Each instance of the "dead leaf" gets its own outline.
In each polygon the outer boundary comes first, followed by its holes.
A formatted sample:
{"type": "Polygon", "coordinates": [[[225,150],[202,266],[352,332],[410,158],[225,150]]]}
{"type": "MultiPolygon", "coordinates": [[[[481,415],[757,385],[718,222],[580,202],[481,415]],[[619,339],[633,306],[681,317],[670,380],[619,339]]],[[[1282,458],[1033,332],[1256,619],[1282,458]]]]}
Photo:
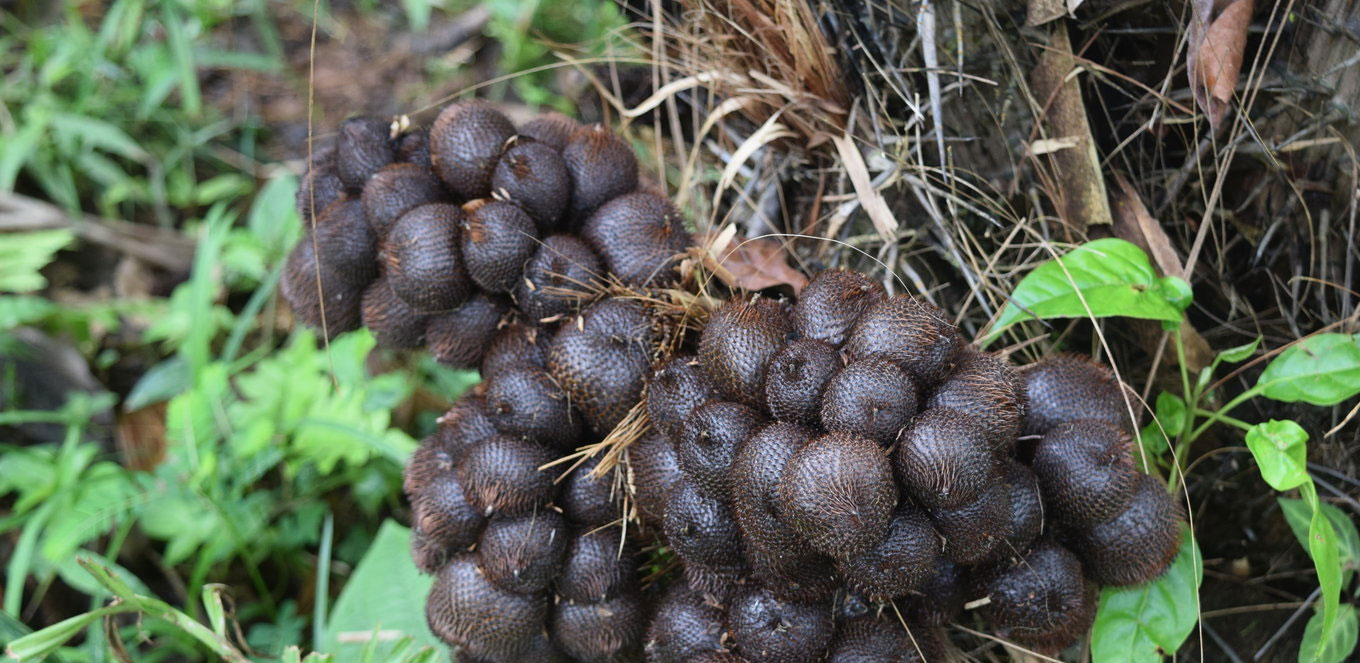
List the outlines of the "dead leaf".
{"type": "Polygon", "coordinates": [[[1077,9],[1085,0],[1030,0],[1027,7],[1026,24],[1030,26],[1042,25],[1064,16],[1074,16],[1077,9]]]}
{"type": "Polygon", "coordinates": [[[731,232],[710,233],[703,238],[702,245],[711,246],[709,252],[721,268],[714,271],[717,276],[730,286],[752,291],[783,285],[791,286],[796,296],[807,283],[808,278],[789,264],[789,256],[780,242],[772,238],[760,238],[735,241],[731,232]]]}
{"type": "Polygon", "coordinates": [[[1254,7],[1254,0],[1195,0],[1189,31],[1189,43],[1187,51],[1187,67],[1190,84],[1196,103],[1209,119],[1211,127],[1217,129],[1230,105],[1239,76],[1244,55],[1246,37],[1254,7]],[[1223,7],[1215,18],[1213,12],[1216,5],[1223,7]]]}
{"type": "Polygon", "coordinates": [[[166,404],[162,402],[153,404],[138,410],[118,414],[115,432],[115,439],[125,467],[137,471],[152,471],[164,460],[166,453],[166,404]]]}
{"type": "Polygon", "coordinates": [[[881,192],[874,187],[868,168],[863,156],[849,135],[845,134],[831,138],[840,156],[841,163],[850,179],[859,201],[865,212],[870,218],[879,235],[885,240],[892,240],[898,228],[898,224],[881,192]]]}

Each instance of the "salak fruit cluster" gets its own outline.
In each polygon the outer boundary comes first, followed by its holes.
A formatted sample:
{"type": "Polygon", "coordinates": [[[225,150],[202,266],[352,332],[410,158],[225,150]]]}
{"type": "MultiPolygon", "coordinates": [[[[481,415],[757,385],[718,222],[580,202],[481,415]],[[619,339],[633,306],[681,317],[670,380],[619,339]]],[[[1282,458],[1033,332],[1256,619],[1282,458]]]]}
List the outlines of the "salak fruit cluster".
{"type": "Polygon", "coordinates": [[[846,662],[936,660],[948,643],[940,626],[962,618],[966,604],[1000,636],[1044,653],[1059,651],[1082,636],[1093,619],[1097,585],[1140,583],[1161,574],[1179,549],[1181,514],[1161,482],[1134,469],[1126,401],[1120,383],[1090,358],[1059,354],[1021,369],[964,341],[938,309],[907,294],[892,296],[862,274],[835,270],[816,275],[795,304],[757,296],[734,296],[711,311],[684,311],[702,330],[679,337],[646,295],[650,289],[682,286],[676,265],[691,241],[680,215],[665,197],[639,189],[637,163],[627,144],[609,132],[551,114],[517,128],[486,103],[462,102],[444,109],[430,130],[393,136],[384,122],[357,118],[342,125],[334,150],[320,152],[299,193],[299,210],[313,228],[289,258],[282,289],[299,319],[332,335],[365,324],[385,347],[427,347],[442,362],[481,369],[483,382],[453,406],[411,458],[404,480],[412,511],[412,556],[436,580],[425,607],[430,627],[463,661],[846,662]],[[598,455],[570,472],[554,462],[607,436],[627,415],[644,410],[651,427],[627,445],[617,471],[595,472],[598,455]]]}

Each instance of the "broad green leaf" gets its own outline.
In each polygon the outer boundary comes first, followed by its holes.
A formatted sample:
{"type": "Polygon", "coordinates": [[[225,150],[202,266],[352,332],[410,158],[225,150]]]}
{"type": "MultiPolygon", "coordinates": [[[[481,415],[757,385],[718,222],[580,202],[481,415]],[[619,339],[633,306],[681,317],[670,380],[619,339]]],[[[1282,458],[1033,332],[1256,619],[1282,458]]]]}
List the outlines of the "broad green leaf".
{"type": "Polygon", "coordinates": [[[1333,405],[1360,393],[1360,334],[1326,333],[1307,338],[1284,351],[1269,364],[1258,380],[1257,387],[1266,397],[1285,402],[1301,401],[1320,406],[1333,405]]]}
{"type": "Polygon", "coordinates": [[[355,663],[359,661],[368,635],[376,630],[411,636],[421,648],[427,646],[442,650],[442,645],[430,632],[426,624],[423,605],[433,580],[420,573],[411,560],[409,553],[409,530],[388,519],[382,525],[373,543],[353,571],[331,611],[322,651],[335,655],[337,663],[355,663]]]}
{"type": "Polygon", "coordinates": [[[1021,280],[984,342],[990,342],[1008,327],[1021,321],[1035,319],[1102,317],[1120,316],[1179,323],[1191,297],[1189,285],[1179,278],[1157,276],[1144,252],[1134,244],[1118,238],[1106,238],[1084,244],[1060,257],[1041,264],[1021,280]]]}
{"type": "Polygon", "coordinates": [[[1157,396],[1155,410],[1158,421],[1165,430],[1165,434],[1169,437],[1176,437],[1183,431],[1185,422],[1186,404],[1182,398],[1169,392],[1163,391],[1157,396]]]}
{"type": "Polygon", "coordinates": [[[1321,640],[1331,639],[1339,606],[1341,583],[1340,543],[1331,522],[1324,514],[1313,483],[1309,481],[1300,486],[1300,493],[1305,501],[1313,510],[1308,529],[1307,548],[1316,570],[1320,591],[1323,619],[1319,634],[1321,640]]]}
{"type": "Polygon", "coordinates": [[[1259,336],[1249,343],[1224,350],[1218,354],[1217,360],[1229,363],[1238,363],[1248,358],[1254,353],[1261,343],[1262,337],[1259,336]]]}
{"type": "Polygon", "coordinates": [[[1264,480],[1275,490],[1282,491],[1293,489],[1309,481],[1306,469],[1306,442],[1309,435],[1293,420],[1272,421],[1255,425],[1246,433],[1246,442],[1255,459],[1264,480]]]}
{"type": "Polygon", "coordinates": [[[73,239],[72,231],[62,229],[17,233],[0,234],[0,292],[22,293],[35,291],[45,287],[47,280],[39,271],[51,262],[56,252],[67,246],[73,239]]]}
{"type": "Polygon", "coordinates": [[[149,155],[138,143],[115,124],[86,116],[68,113],[60,113],[52,117],[50,129],[60,137],[78,142],[87,147],[94,148],[117,155],[132,161],[143,161],[149,159],[149,155]]]}
{"type": "Polygon", "coordinates": [[[431,8],[431,0],[403,0],[402,3],[409,21],[414,32],[422,32],[428,27],[431,8]]]}
{"type": "Polygon", "coordinates": [[[0,331],[11,329],[18,326],[34,323],[44,318],[58,308],[51,300],[36,296],[0,296],[0,331]]]}
{"type": "Polygon", "coordinates": [[[134,385],[124,402],[123,409],[128,412],[135,411],[152,404],[168,400],[184,392],[192,384],[188,366],[182,356],[175,355],[154,365],[142,375],[134,385]]]}
{"type": "Polygon", "coordinates": [[[1102,590],[1091,639],[1091,660],[1095,663],[1160,663],[1163,653],[1174,653],[1189,635],[1198,619],[1198,589],[1202,580],[1202,560],[1198,547],[1186,528],[1181,550],[1166,573],[1151,582],[1131,587],[1106,587],[1102,590]]]}
{"type": "Polygon", "coordinates": [[[1349,604],[1341,605],[1330,636],[1325,642],[1321,640],[1324,620],[1322,611],[1316,611],[1307,623],[1299,652],[1298,659],[1300,663],[1339,663],[1349,660],[1356,647],[1358,633],[1356,607],[1349,604]]]}
{"type": "Polygon", "coordinates": [[[247,229],[266,249],[274,257],[282,256],[297,240],[301,233],[301,225],[296,209],[295,200],[299,184],[297,178],[290,173],[271,178],[256,195],[247,218],[247,229]]]}
{"type": "MultiPolygon", "coordinates": [[[[1360,536],[1354,523],[1342,510],[1328,503],[1320,502],[1319,507],[1326,518],[1330,521],[1338,541],[1340,563],[1346,575],[1360,567],[1360,536]]],[[[1306,548],[1308,544],[1308,532],[1312,517],[1311,507],[1303,500],[1290,498],[1278,498],[1278,502],[1291,529],[1300,543],[1306,548]]]]}

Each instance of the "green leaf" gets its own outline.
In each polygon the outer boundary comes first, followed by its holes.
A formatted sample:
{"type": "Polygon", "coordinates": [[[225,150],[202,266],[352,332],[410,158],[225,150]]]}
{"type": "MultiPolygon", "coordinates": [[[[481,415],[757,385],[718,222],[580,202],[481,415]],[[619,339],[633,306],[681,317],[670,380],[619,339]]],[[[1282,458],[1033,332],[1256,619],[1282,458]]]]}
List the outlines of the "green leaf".
{"type": "Polygon", "coordinates": [[[1219,361],[1230,363],[1238,363],[1248,358],[1254,353],[1261,343],[1262,337],[1259,336],[1249,343],[1224,350],[1218,354],[1217,359],[1219,361]]]}
{"type": "Polygon", "coordinates": [[[1327,333],[1309,337],[1285,350],[1270,363],[1260,377],[1256,386],[1266,397],[1285,402],[1301,401],[1320,406],[1333,405],[1360,393],[1360,334],[1327,333]]]}
{"type": "Polygon", "coordinates": [[[1305,430],[1292,420],[1272,421],[1255,425],[1246,433],[1246,442],[1255,459],[1264,480],[1278,492],[1296,488],[1310,480],[1306,471],[1306,443],[1308,436],[1305,430]]]}
{"type": "Polygon", "coordinates": [[[431,0],[403,0],[403,5],[409,21],[414,32],[422,32],[428,27],[431,8],[431,0]]]}
{"type": "Polygon", "coordinates": [[[71,140],[90,148],[94,148],[117,155],[132,161],[144,161],[150,158],[146,151],[132,138],[115,124],[86,116],[67,113],[60,113],[53,116],[51,123],[52,131],[62,138],[71,140]]]}
{"type": "Polygon", "coordinates": [[[385,632],[394,632],[393,637],[410,636],[422,647],[441,648],[441,644],[428,630],[422,605],[433,581],[420,573],[411,560],[409,553],[409,530],[388,519],[382,525],[373,543],[354,570],[332,609],[322,650],[334,654],[338,663],[354,663],[359,660],[368,638],[363,637],[378,629],[385,632]]]}
{"type": "Polygon", "coordinates": [[[1298,659],[1300,663],[1338,663],[1349,660],[1357,644],[1358,629],[1356,608],[1348,603],[1341,606],[1329,638],[1322,641],[1323,611],[1316,611],[1307,623],[1299,652],[1298,659]]]}
{"type": "Polygon", "coordinates": [[[22,293],[36,291],[46,286],[46,279],[39,271],[51,262],[56,252],[68,245],[74,239],[71,231],[62,229],[0,235],[0,292],[11,292],[22,293]]]}
{"type": "Polygon", "coordinates": [[[57,309],[56,305],[46,298],[34,296],[0,296],[0,330],[8,330],[23,325],[30,324],[40,321],[57,309]]]}
{"type": "Polygon", "coordinates": [[[1137,662],[1160,663],[1163,653],[1174,653],[1189,635],[1198,619],[1198,591],[1203,573],[1201,553],[1189,532],[1185,528],[1183,546],[1167,572],[1151,582],[1131,587],[1105,587],[1102,591],[1091,639],[1091,659],[1093,663],[1126,663],[1137,662]]]}
{"type": "Polygon", "coordinates": [[[1164,391],[1157,396],[1155,410],[1158,420],[1165,431],[1166,436],[1171,437],[1179,436],[1184,428],[1187,407],[1185,402],[1180,396],[1164,391]]]}
{"type": "MultiPolygon", "coordinates": [[[[1354,523],[1342,510],[1328,503],[1320,502],[1319,507],[1326,518],[1331,524],[1338,540],[1340,562],[1343,570],[1348,573],[1360,568],[1360,536],[1354,523]]],[[[1290,498],[1279,498],[1278,501],[1289,525],[1301,545],[1308,548],[1308,532],[1312,517],[1311,507],[1303,500],[1290,498]]]]}
{"type": "Polygon", "coordinates": [[[1178,323],[1190,301],[1190,288],[1183,280],[1173,277],[1158,278],[1146,254],[1136,245],[1118,238],[1107,238],[1086,243],[1060,257],[1041,264],[1021,280],[993,327],[983,340],[984,344],[996,338],[1007,328],[1021,321],[1035,319],[1102,317],[1121,316],[1178,323]]]}
{"type": "Polygon", "coordinates": [[[188,366],[182,356],[175,355],[152,366],[134,385],[124,402],[123,409],[128,412],[136,411],[154,403],[168,400],[186,391],[190,386],[191,378],[188,366]]]}

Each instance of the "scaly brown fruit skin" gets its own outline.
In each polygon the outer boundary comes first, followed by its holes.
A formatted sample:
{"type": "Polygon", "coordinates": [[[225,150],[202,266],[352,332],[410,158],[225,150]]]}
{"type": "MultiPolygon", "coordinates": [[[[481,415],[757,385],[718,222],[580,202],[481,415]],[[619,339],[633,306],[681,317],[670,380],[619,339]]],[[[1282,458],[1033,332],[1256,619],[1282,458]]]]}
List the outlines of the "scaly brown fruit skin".
{"type": "Polygon", "coordinates": [[[508,314],[509,305],[503,298],[477,293],[452,311],[431,316],[426,324],[425,339],[432,356],[440,363],[457,368],[472,368],[479,365],[486,349],[493,339],[502,320],[508,314]]]}
{"type": "Polygon", "coordinates": [[[850,362],[833,376],[828,383],[822,400],[821,415],[822,425],[826,430],[851,432],[874,440],[884,447],[892,445],[917,412],[918,395],[915,383],[909,375],[895,364],[885,359],[871,357],[850,362]]]}
{"type": "Polygon", "coordinates": [[[599,125],[579,128],[562,149],[562,156],[572,183],[567,216],[569,222],[579,226],[594,210],[608,201],[633,191],[637,187],[638,175],[637,160],[630,146],[616,135],[599,125]]]}
{"type": "Polygon", "coordinates": [[[837,562],[837,569],[852,587],[877,600],[885,600],[900,596],[919,587],[935,570],[936,561],[942,551],[939,534],[935,530],[926,514],[915,506],[906,504],[899,507],[894,516],[887,535],[882,542],[859,555],[837,562]]]}
{"type": "Polygon", "coordinates": [[[434,433],[422,441],[405,468],[403,490],[412,501],[430,481],[460,464],[467,450],[484,440],[498,433],[484,413],[484,402],[480,397],[468,396],[454,403],[449,410],[437,420],[438,426],[434,433]]]}
{"type": "Polygon", "coordinates": [[[480,565],[486,578],[501,589],[521,594],[536,594],[547,589],[560,571],[570,534],[565,519],[553,509],[541,509],[528,515],[516,517],[492,518],[482,532],[476,551],[480,565]]]}
{"type": "Polygon", "coordinates": [[[463,486],[453,471],[449,470],[432,478],[419,492],[411,494],[412,512],[412,556],[418,568],[428,573],[437,572],[450,557],[476,542],[487,520],[468,502],[463,486]]]}
{"type": "Polygon", "coordinates": [[[713,313],[700,338],[698,355],[705,370],[725,398],[756,408],[763,407],[766,369],[771,357],[787,342],[793,331],[788,321],[782,304],[770,299],[755,296],[748,298],[733,298],[725,302],[713,313]]]}
{"type": "Polygon", "coordinates": [[[376,237],[383,238],[397,219],[410,210],[425,204],[448,201],[448,194],[442,184],[427,167],[411,163],[394,163],[383,167],[367,180],[360,198],[367,223],[376,237]]]}
{"type": "MultiPolygon", "coordinates": [[[[1051,355],[1021,369],[1029,404],[1024,425],[1025,435],[1042,435],[1058,424],[1083,419],[1098,419],[1125,430],[1131,430],[1128,407],[1121,386],[1109,369],[1084,355],[1069,353],[1051,355]]],[[[1136,405],[1137,398],[1133,397],[1128,401],[1136,405]]]]}
{"type": "Polygon", "coordinates": [[[767,408],[773,418],[806,426],[819,426],[821,422],[821,411],[824,393],[833,376],[843,365],[840,355],[830,344],[816,339],[804,338],[790,342],[775,352],[767,366],[764,389],[767,408]]]}
{"type": "Polygon", "coordinates": [[[380,277],[364,291],[361,304],[362,323],[375,335],[378,346],[395,349],[414,348],[423,344],[428,316],[414,309],[392,291],[389,280],[385,277],[380,277]]]}
{"type": "Polygon", "coordinates": [[[844,348],[847,354],[853,358],[877,356],[893,361],[906,370],[923,390],[934,387],[947,375],[962,344],[956,329],[936,306],[906,294],[899,294],[871,306],[865,310],[851,331],[844,348]]]}
{"type": "Polygon", "coordinates": [[[752,578],[759,581],[781,600],[800,602],[822,602],[831,600],[843,583],[836,571],[834,559],[807,549],[806,545],[797,534],[786,528],[782,533],[789,537],[787,543],[776,547],[787,552],[783,554],[777,554],[753,547],[747,547],[746,556],[752,578]]]}
{"type": "Polygon", "coordinates": [[[1094,619],[1096,593],[1083,577],[1080,561],[1071,552],[1051,541],[1042,541],[1021,560],[981,571],[975,579],[975,595],[989,597],[990,601],[978,609],[982,616],[998,630],[1000,635],[1039,649],[1043,653],[1057,653],[1084,635],[1094,619]]]}
{"type": "Polygon", "coordinates": [[[489,292],[510,293],[521,279],[523,268],[539,247],[538,230],[533,220],[520,208],[510,203],[493,200],[479,199],[463,205],[464,216],[460,229],[461,254],[468,275],[477,286],[489,292]]]}
{"type": "Polygon", "coordinates": [[[547,331],[541,328],[516,322],[505,326],[492,340],[483,355],[480,372],[484,380],[510,366],[517,364],[524,363],[543,368],[547,367],[547,347],[551,336],[547,331]]]}
{"type": "Polygon", "coordinates": [[[1023,555],[1042,532],[1044,524],[1044,512],[1041,494],[1037,479],[1029,468],[1023,464],[1011,459],[1005,465],[1002,472],[1003,480],[1010,485],[1011,518],[1007,539],[1010,555],[1023,555]]]}
{"type": "Polygon", "coordinates": [[[573,448],[580,441],[582,424],[580,415],[572,411],[570,402],[558,383],[548,371],[526,363],[521,363],[501,370],[488,378],[485,393],[488,416],[502,433],[564,450],[573,448]]]}
{"type": "Polygon", "coordinates": [[[831,557],[844,559],[860,553],[879,543],[886,534],[897,504],[898,492],[886,452],[870,439],[850,434],[833,432],[814,439],[803,445],[790,459],[781,476],[779,486],[781,519],[806,538],[813,549],[831,557]]]}
{"type": "Polygon", "coordinates": [[[575,132],[581,128],[580,124],[575,120],[557,112],[549,112],[540,115],[519,128],[518,135],[533,139],[548,146],[559,152],[563,150],[575,132]]]}
{"type": "Polygon", "coordinates": [[[546,234],[557,228],[568,201],[571,181],[559,151],[546,144],[529,139],[515,139],[498,160],[491,182],[493,195],[522,207],[535,222],[540,234],[546,234]]]}
{"type": "Polygon", "coordinates": [[[1126,509],[1132,497],[1139,474],[1134,468],[1131,447],[1132,443],[1127,433],[1100,420],[1078,420],[1053,426],[1036,447],[1031,468],[1039,481],[1046,507],[1056,521],[1064,525],[1081,528],[1109,521],[1126,509]]]}
{"type": "Polygon", "coordinates": [[[476,510],[484,515],[518,516],[528,514],[547,505],[556,491],[551,473],[538,469],[555,458],[555,454],[541,445],[501,435],[487,439],[468,451],[457,471],[458,477],[468,501],[476,510]]]}
{"type": "Polygon", "coordinates": [[[400,136],[396,142],[396,161],[419,165],[427,170],[431,168],[429,141],[429,130],[424,128],[411,131],[400,136]]]}
{"type": "Polygon", "coordinates": [[[571,235],[552,235],[545,238],[525,267],[521,278],[515,287],[514,298],[520,307],[526,320],[533,324],[552,321],[573,311],[580,301],[589,293],[593,283],[601,279],[603,273],[597,256],[584,242],[571,235]]]}
{"type": "Polygon", "coordinates": [[[694,591],[682,582],[674,582],[665,591],[658,602],[644,639],[644,652],[649,663],[686,663],[691,657],[706,652],[717,653],[726,651],[722,643],[725,626],[723,622],[723,609],[706,601],[702,595],[694,591]]]}
{"type": "Polygon", "coordinates": [[[672,439],[678,439],[683,424],[692,411],[707,401],[719,398],[716,388],[703,370],[696,356],[688,354],[678,354],[657,364],[647,381],[646,404],[650,422],[657,428],[672,439]]]}
{"type": "Polygon", "coordinates": [[[555,582],[555,593],[563,600],[584,603],[598,602],[620,593],[632,590],[636,581],[634,577],[635,566],[632,560],[632,547],[626,544],[621,546],[622,530],[616,527],[600,528],[580,528],[568,543],[566,555],[561,572],[555,582]]]}
{"type": "MultiPolygon", "coordinates": [[[[377,241],[364,220],[364,215],[358,200],[351,198],[344,198],[332,204],[320,213],[314,232],[316,247],[323,265],[331,269],[336,276],[347,284],[359,287],[366,286],[377,277],[377,241]]],[[[311,238],[304,237],[301,241],[310,243],[311,238]]]]}
{"type": "Polygon", "coordinates": [[[648,286],[667,287],[678,283],[679,275],[676,268],[692,240],[684,228],[682,216],[668,198],[647,192],[636,192],[619,196],[603,203],[585,222],[580,235],[600,256],[607,271],[626,285],[638,287],[648,286]]]}
{"type": "Polygon", "coordinates": [[[1010,486],[1003,482],[995,482],[975,499],[957,508],[930,510],[931,519],[944,540],[943,556],[956,564],[973,565],[992,560],[1007,552],[1007,539],[1011,517],[1010,486]]]}
{"type": "Polygon", "coordinates": [[[839,624],[828,654],[827,663],[926,663],[943,659],[943,638],[938,629],[919,625],[904,626],[893,615],[875,616],[865,615],[839,624]]]}
{"type": "Polygon", "coordinates": [[[721,501],[703,496],[684,474],[667,494],[664,507],[663,526],[667,541],[677,556],[688,564],[719,571],[738,568],[744,564],[741,536],[728,506],[721,501]]]}
{"type": "Polygon", "coordinates": [[[578,317],[559,328],[548,349],[548,368],[592,430],[602,436],[613,430],[637,403],[641,396],[644,376],[650,364],[652,339],[651,321],[641,304],[631,300],[605,299],[591,306],[578,317]]]}
{"type": "Polygon", "coordinates": [[[305,228],[310,228],[310,222],[314,216],[332,203],[346,196],[345,188],[337,174],[334,161],[334,148],[328,148],[323,150],[317,150],[312,156],[308,171],[301,181],[295,200],[296,208],[305,228]]]}
{"type": "Polygon", "coordinates": [[[1164,573],[1179,551],[1182,536],[1181,529],[1184,518],[1180,504],[1174,501],[1162,483],[1151,476],[1140,474],[1131,502],[1123,512],[1110,521],[1076,533],[1071,541],[1074,550],[1082,560],[1088,577],[1102,585],[1134,585],[1154,579],[1164,573]]]}
{"type": "Polygon", "coordinates": [[[826,270],[814,276],[804,288],[790,315],[792,324],[802,337],[823,341],[835,348],[840,348],[844,343],[850,331],[865,310],[887,298],[886,292],[881,284],[871,281],[863,274],[847,270],[826,270]]]}
{"type": "Polygon", "coordinates": [[[548,611],[547,603],[543,595],[522,595],[499,589],[485,578],[473,553],[465,553],[454,557],[438,574],[426,604],[427,620],[432,631],[446,643],[460,647],[474,657],[496,660],[515,660],[533,645],[534,638],[542,631],[548,611]]]}
{"type": "Polygon", "coordinates": [[[555,645],[575,660],[584,663],[612,663],[620,660],[635,659],[641,646],[646,608],[636,592],[624,592],[612,598],[596,603],[559,602],[554,605],[550,619],[550,627],[555,645]]]}
{"type": "Polygon", "coordinates": [[[680,478],[681,472],[672,442],[659,431],[652,429],[627,448],[630,483],[638,513],[643,521],[659,529],[662,523],[666,495],[680,478]]]}
{"type": "Polygon", "coordinates": [[[281,293],[297,318],[318,331],[322,330],[324,311],[325,332],[331,338],[341,333],[358,328],[361,320],[361,306],[366,290],[363,286],[351,284],[348,280],[323,263],[318,267],[310,238],[304,237],[288,257],[281,282],[281,293]]]}
{"type": "Polygon", "coordinates": [[[725,502],[730,498],[729,476],[737,449],[756,429],[764,420],[759,412],[737,403],[714,400],[703,404],[693,411],[682,426],[676,449],[681,469],[694,484],[696,490],[703,496],[725,502]]]}
{"type": "Polygon", "coordinates": [[[488,197],[491,192],[491,181],[496,162],[505,144],[515,133],[514,127],[502,114],[489,104],[475,100],[455,103],[442,110],[430,130],[430,144],[431,164],[437,174],[455,195],[465,200],[488,197]]]}
{"type": "Polygon", "coordinates": [[[417,207],[402,215],[390,228],[382,246],[381,255],[385,268],[384,274],[393,292],[411,307],[426,314],[453,310],[473,293],[473,287],[458,249],[459,227],[464,217],[460,209],[442,202],[417,207]]]}
{"type": "Polygon", "coordinates": [[[622,517],[621,500],[622,485],[616,485],[615,472],[610,471],[599,477],[592,476],[603,455],[587,460],[573,470],[562,483],[557,502],[564,514],[570,521],[579,525],[601,526],[617,521],[622,517]]]}
{"type": "Polygon", "coordinates": [[[894,453],[894,462],[897,475],[906,491],[923,506],[932,509],[946,509],[957,508],[976,499],[995,479],[999,465],[987,441],[985,431],[966,415],[952,410],[939,408],[927,410],[916,417],[909,428],[903,432],[901,441],[894,453]]]}
{"type": "Polygon", "coordinates": [[[344,120],[338,132],[335,157],[336,174],[348,190],[355,191],[362,189],[368,178],[384,166],[392,162],[395,156],[389,137],[389,122],[371,117],[357,117],[344,120]]]}
{"type": "Polygon", "coordinates": [[[764,588],[750,587],[738,594],[729,608],[728,623],[736,652],[748,660],[769,663],[800,663],[822,659],[832,638],[834,628],[829,604],[805,604],[780,600],[764,588]]]}
{"type": "Polygon", "coordinates": [[[942,557],[937,560],[935,571],[914,591],[900,605],[908,623],[938,626],[953,622],[963,611],[963,606],[967,599],[964,573],[962,568],[942,557]]]}
{"type": "Polygon", "coordinates": [[[1016,370],[1001,356],[983,352],[974,346],[966,346],[955,369],[932,393],[926,403],[928,408],[948,408],[968,414],[986,431],[989,442],[999,457],[1009,457],[1013,455],[1027,408],[1027,400],[1024,384],[1016,370]]]}

